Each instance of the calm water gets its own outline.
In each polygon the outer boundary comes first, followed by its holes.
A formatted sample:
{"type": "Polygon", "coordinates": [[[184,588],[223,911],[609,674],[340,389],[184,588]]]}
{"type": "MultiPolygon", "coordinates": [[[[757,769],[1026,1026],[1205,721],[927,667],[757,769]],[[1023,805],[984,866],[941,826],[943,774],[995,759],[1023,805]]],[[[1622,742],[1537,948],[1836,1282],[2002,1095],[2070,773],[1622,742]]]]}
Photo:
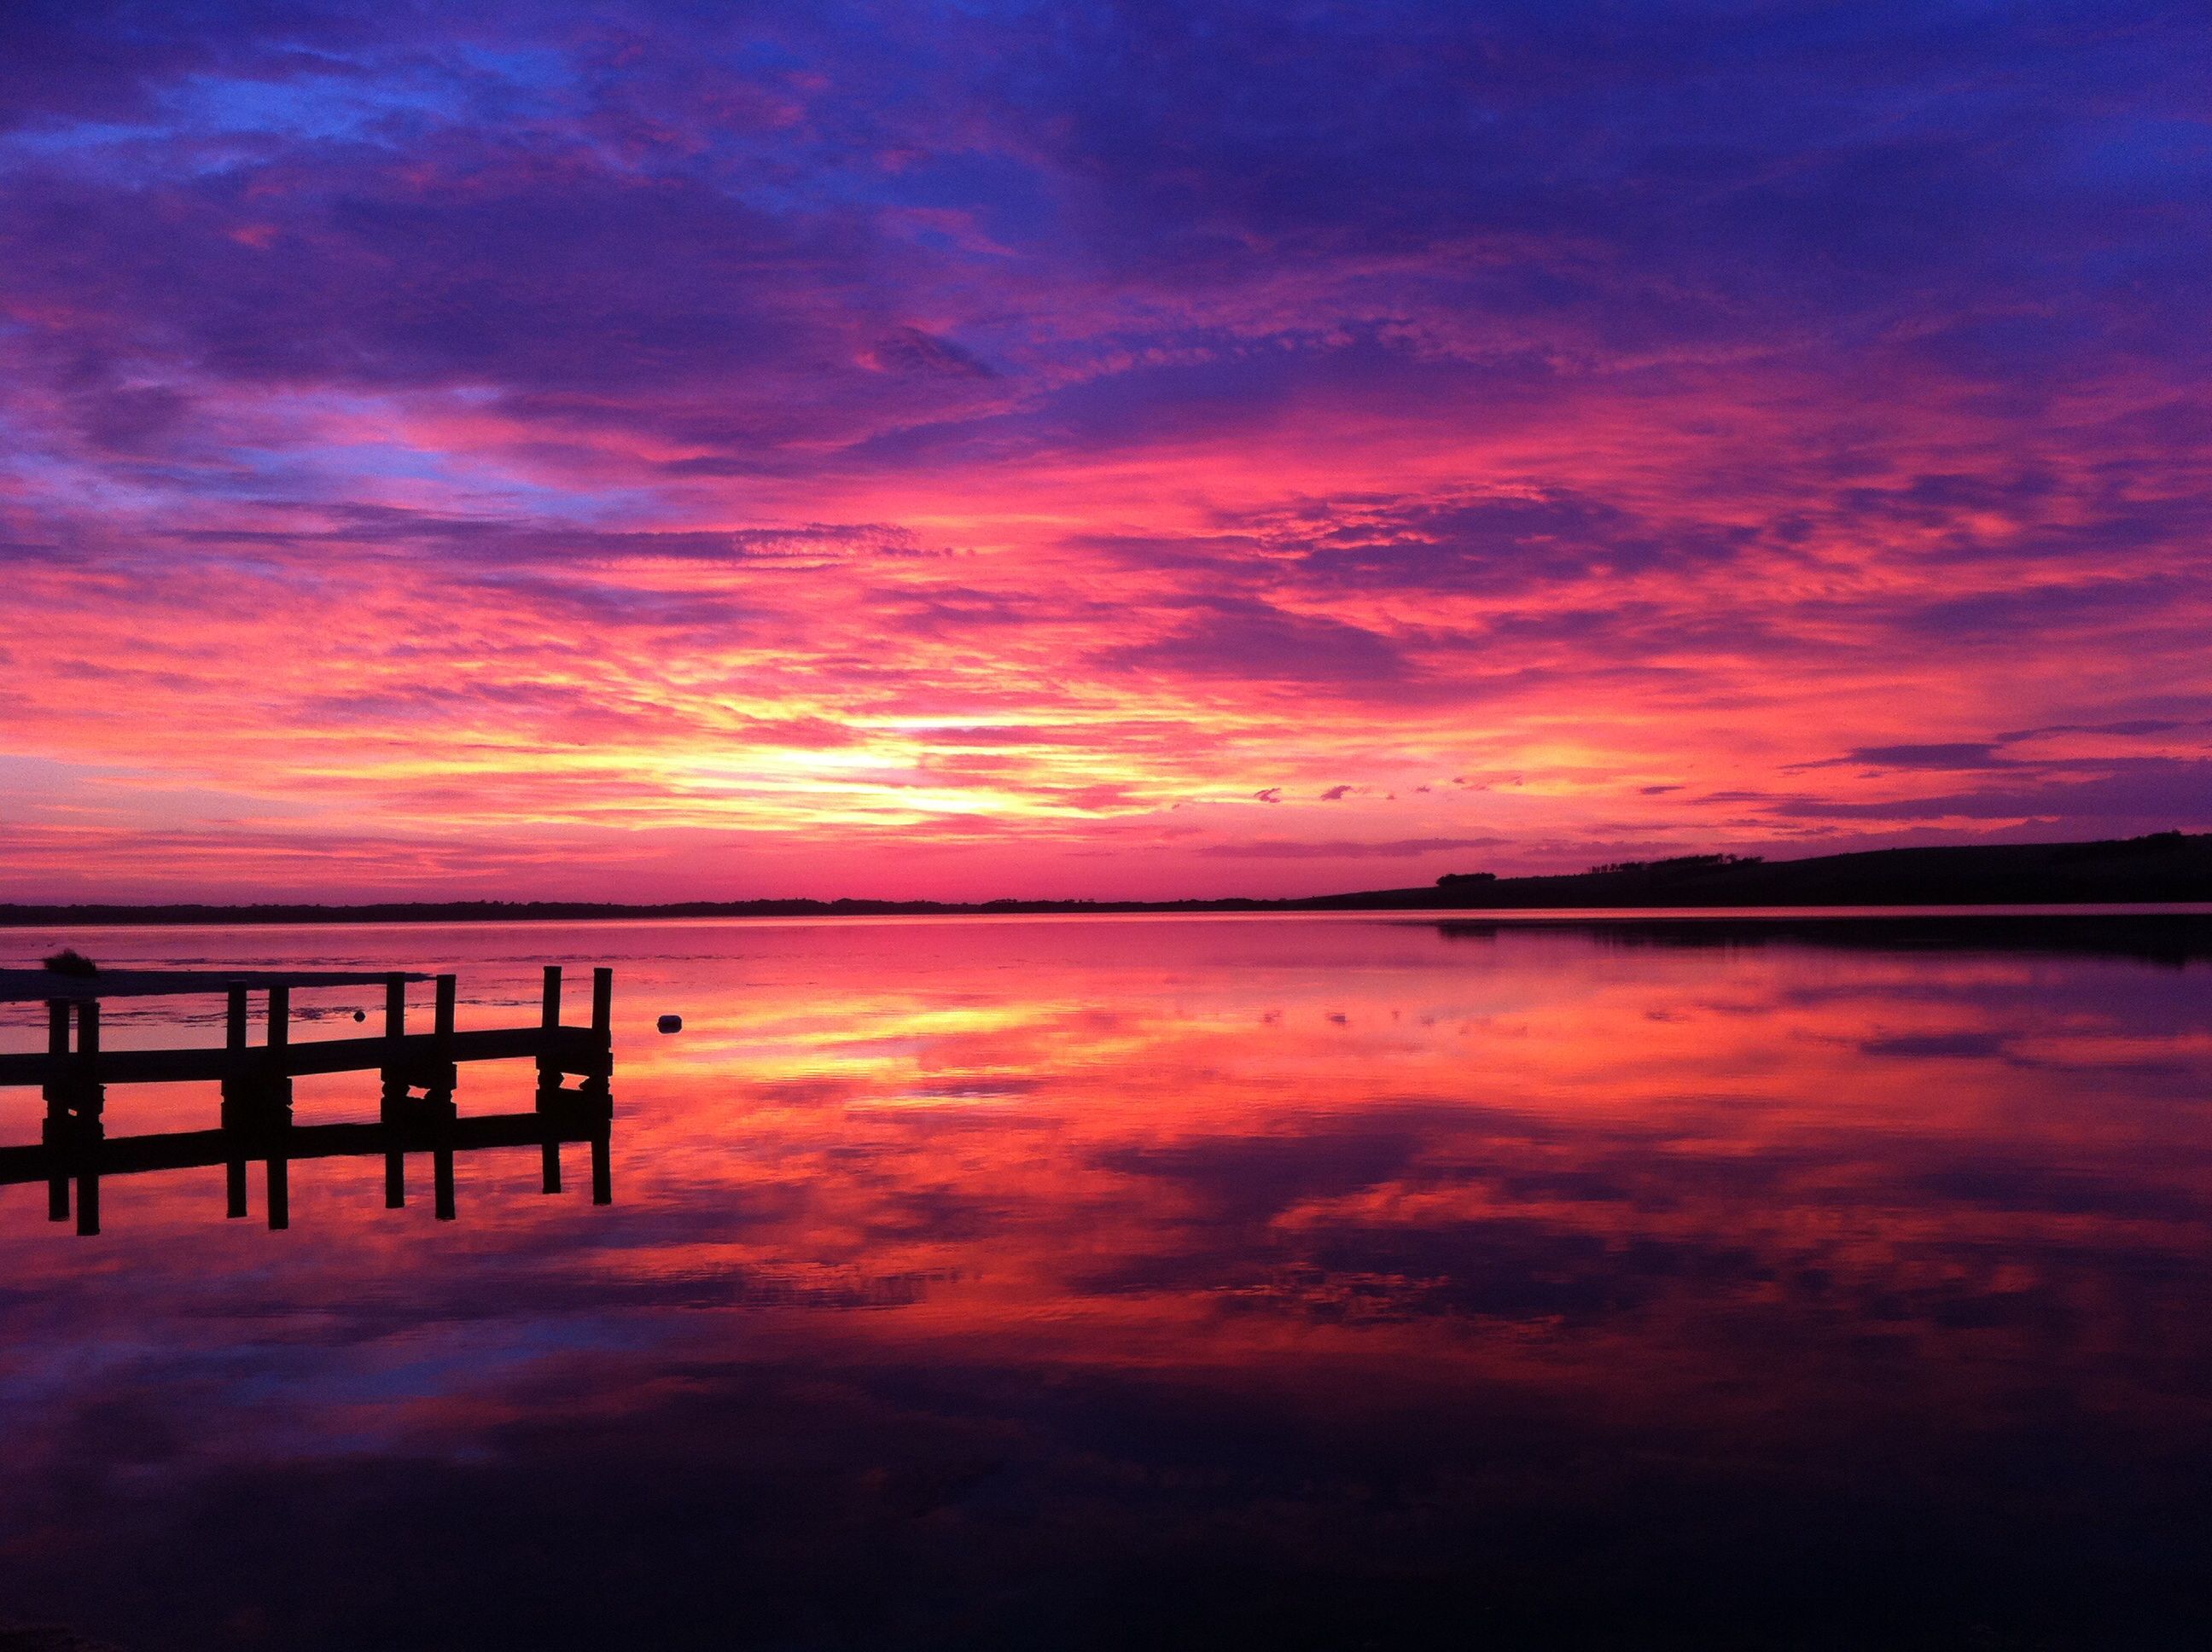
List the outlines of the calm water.
{"type": "MultiPolygon", "coordinates": [[[[2212,1594],[2212,966],[2095,946],[1874,944],[1865,926],[1588,931],[1332,918],[103,932],[73,938],[106,962],[457,968],[465,1027],[532,1021],[540,962],[617,966],[615,1205],[539,1193],[532,1149],[463,1157],[457,1223],[384,1208],[378,1160],[295,1166],[289,1232],[225,1219],[220,1169],[111,1179],[99,1238],[47,1224],[40,1187],[0,1190],[0,1615],[139,1649],[1305,1645],[2179,1646],[2203,1644],[2212,1594]]],[[[212,1124],[205,1090],[116,1089],[111,1133],[212,1124]]],[[[527,1107],[526,1065],[464,1069],[465,1113],[527,1107]]],[[[301,1120],[374,1116],[372,1078],[301,1082],[301,1120]]],[[[175,1005],[115,1004],[109,1044],[179,1042],[175,1005]]],[[[296,1037],[351,1036],[358,993],[302,993],[296,1037]]],[[[36,1139],[36,1096],[3,1091],[0,1140],[36,1139]]],[[[0,1011],[7,1048],[36,1047],[42,1019],[0,1011]]],[[[15,932],[0,963],[33,957],[55,937],[15,932]]]]}

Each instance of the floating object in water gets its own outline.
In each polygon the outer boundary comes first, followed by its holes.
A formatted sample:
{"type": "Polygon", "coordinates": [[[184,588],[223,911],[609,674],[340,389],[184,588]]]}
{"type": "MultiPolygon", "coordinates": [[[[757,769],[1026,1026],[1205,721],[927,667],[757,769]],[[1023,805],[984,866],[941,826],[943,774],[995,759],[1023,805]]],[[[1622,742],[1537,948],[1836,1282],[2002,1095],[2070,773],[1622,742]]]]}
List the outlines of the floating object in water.
{"type": "Polygon", "coordinates": [[[366,1017],[364,1010],[357,1008],[353,1012],[352,1019],[356,1023],[364,1022],[366,1017]]]}
{"type": "Polygon", "coordinates": [[[657,1026],[659,1032],[665,1034],[672,1034],[681,1030],[683,1024],[682,1017],[676,1014],[664,1014],[658,1018],[657,1026]]]}

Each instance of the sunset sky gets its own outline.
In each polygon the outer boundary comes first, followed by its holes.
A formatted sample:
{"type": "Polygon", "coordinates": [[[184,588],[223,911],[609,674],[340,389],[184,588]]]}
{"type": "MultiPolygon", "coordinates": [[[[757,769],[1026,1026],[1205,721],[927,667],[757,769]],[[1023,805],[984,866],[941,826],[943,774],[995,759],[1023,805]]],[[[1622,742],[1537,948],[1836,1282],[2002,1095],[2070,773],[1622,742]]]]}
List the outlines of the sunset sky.
{"type": "Polygon", "coordinates": [[[2212,23],[2199,3],[1516,4],[198,5],[11,3],[0,31],[0,898],[1284,895],[1723,847],[1790,856],[1902,842],[2073,838],[2212,827],[2212,23]]]}

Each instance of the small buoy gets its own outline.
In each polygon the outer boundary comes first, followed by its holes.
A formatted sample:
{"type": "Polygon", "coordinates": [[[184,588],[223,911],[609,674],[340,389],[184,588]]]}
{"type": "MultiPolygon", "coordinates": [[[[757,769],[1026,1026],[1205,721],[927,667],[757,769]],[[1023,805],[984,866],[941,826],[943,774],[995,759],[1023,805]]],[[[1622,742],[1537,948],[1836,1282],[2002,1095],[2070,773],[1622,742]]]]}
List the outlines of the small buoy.
{"type": "Polygon", "coordinates": [[[663,1034],[671,1034],[681,1030],[683,1024],[682,1017],[676,1014],[665,1014],[659,1017],[657,1023],[658,1030],[663,1034]]]}
{"type": "Polygon", "coordinates": [[[357,1008],[353,1012],[352,1019],[357,1023],[366,1020],[365,1011],[357,1008]]]}

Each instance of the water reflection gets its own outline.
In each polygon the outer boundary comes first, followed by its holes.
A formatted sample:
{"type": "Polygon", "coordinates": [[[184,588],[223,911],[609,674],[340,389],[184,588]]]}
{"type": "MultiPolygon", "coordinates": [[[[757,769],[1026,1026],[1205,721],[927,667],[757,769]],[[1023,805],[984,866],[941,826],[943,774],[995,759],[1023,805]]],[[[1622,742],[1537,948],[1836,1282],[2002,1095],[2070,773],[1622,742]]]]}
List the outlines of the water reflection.
{"type": "MultiPolygon", "coordinates": [[[[2212,1278],[2212,1008],[2195,944],[1887,944],[1777,932],[1660,945],[1638,934],[1332,920],[747,926],[132,936],[139,961],[460,968],[480,1025],[512,1019],[545,955],[603,957],[623,977],[621,1205],[582,1220],[490,1164],[457,1169],[478,1220],[441,1227],[385,1211],[372,1160],[295,1166],[289,1234],[207,1224],[196,1171],[134,1182],[131,1220],[92,1247],[53,1242],[35,1188],[1,1192],[0,1601],[134,1648],[1245,1643],[2180,1644],[2212,1600],[2212,1338],[2201,1308],[2212,1278]]],[[[149,1127],[183,1100],[133,1096],[149,1127]]],[[[301,1120],[342,1099],[301,1084],[301,1120]]]]}

